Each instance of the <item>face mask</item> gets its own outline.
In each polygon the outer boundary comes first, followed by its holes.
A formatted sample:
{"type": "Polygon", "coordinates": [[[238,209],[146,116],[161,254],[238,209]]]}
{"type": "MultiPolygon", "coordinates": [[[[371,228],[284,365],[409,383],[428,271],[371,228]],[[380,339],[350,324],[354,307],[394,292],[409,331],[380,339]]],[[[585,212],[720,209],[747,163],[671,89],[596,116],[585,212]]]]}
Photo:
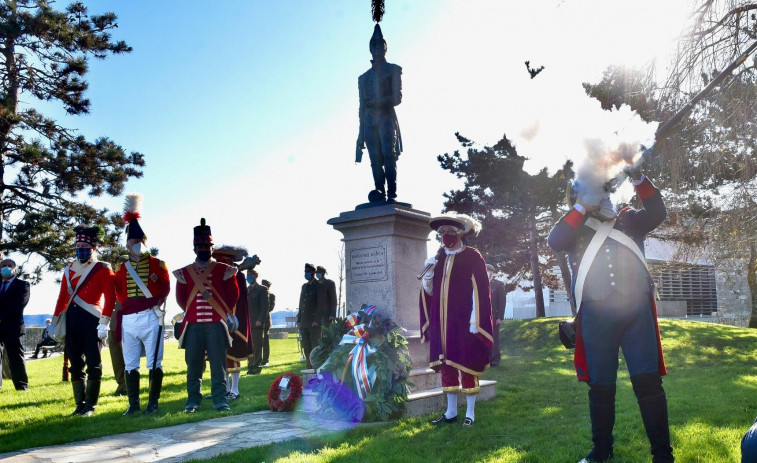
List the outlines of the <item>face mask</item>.
{"type": "Polygon", "coordinates": [[[196,251],[197,259],[202,262],[208,261],[211,257],[211,251],[207,250],[208,251],[196,251]]]}
{"type": "Polygon", "coordinates": [[[2,267],[2,269],[0,269],[0,274],[3,276],[1,277],[7,278],[11,277],[13,274],[13,269],[9,267],[2,267]]]}
{"type": "Polygon", "coordinates": [[[249,275],[246,277],[246,281],[251,284],[255,282],[255,277],[251,275],[249,275]]]}
{"type": "Polygon", "coordinates": [[[325,276],[324,275],[323,273],[316,273],[316,278],[321,279],[325,276]]]}
{"type": "Polygon", "coordinates": [[[442,241],[445,247],[450,248],[454,247],[458,242],[460,238],[458,235],[454,234],[443,234],[442,237],[442,241]]]}
{"type": "Polygon", "coordinates": [[[141,256],[143,252],[143,245],[140,241],[140,243],[137,243],[132,246],[132,254],[139,256],[141,256]]]}
{"type": "Polygon", "coordinates": [[[306,272],[304,275],[306,280],[310,280],[312,277],[312,273],[306,272]]]}
{"type": "Polygon", "coordinates": [[[90,258],[92,253],[92,249],[90,248],[76,248],[75,250],[76,254],[76,258],[82,262],[87,262],[90,258]]]}

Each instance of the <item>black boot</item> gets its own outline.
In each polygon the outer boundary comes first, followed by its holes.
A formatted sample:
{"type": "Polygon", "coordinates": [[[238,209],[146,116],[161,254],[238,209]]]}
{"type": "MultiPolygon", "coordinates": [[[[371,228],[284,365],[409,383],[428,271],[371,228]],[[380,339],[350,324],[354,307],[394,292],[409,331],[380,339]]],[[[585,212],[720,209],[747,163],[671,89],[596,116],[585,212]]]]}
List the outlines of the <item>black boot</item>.
{"type": "Polygon", "coordinates": [[[89,417],[93,415],[98,403],[101,381],[99,380],[87,380],[86,384],[85,401],[84,409],[82,411],[81,415],[89,417]]]}
{"type": "Polygon", "coordinates": [[[129,404],[127,409],[123,414],[123,416],[128,416],[133,414],[140,410],[139,396],[140,388],[140,375],[138,370],[125,371],[125,382],[129,404]]]}
{"type": "Polygon", "coordinates": [[[83,381],[72,381],[71,384],[72,384],[74,399],[76,407],[74,411],[71,414],[71,416],[81,415],[84,409],[85,405],[85,389],[83,381]]]}
{"type": "Polygon", "coordinates": [[[613,457],[613,438],[612,434],[615,418],[615,385],[591,385],[589,392],[589,400],[593,447],[590,453],[581,461],[590,462],[605,462],[613,457]]]}
{"type": "Polygon", "coordinates": [[[163,373],[163,369],[154,369],[149,372],[150,381],[149,384],[149,398],[147,407],[145,411],[145,415],[153,414],[158,412],[158,400],[159,400],[162,387],[163,373]]]}
{"type": "Polygon", "coordinates": [[[636,395],[646,433],[651,445],[651,453],[653,457],[653,463],[665,463],[674,462],[669,430],[666,395],[662,385],[662,379],[656,374],[643,374],[631,378],[634,391],[636,395]]]}

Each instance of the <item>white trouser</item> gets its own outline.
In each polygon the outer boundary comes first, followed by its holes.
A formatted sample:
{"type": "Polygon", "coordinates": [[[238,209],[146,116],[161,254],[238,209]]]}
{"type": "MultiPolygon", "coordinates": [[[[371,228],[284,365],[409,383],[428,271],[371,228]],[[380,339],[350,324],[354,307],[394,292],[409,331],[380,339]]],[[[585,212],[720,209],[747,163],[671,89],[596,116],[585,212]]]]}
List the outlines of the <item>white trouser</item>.
{"type": "Polygon", "coordinates": [[[139,370],[140,356],[144,354],[147,359],[146,365],[148,370],[156,368],[162,369],[162,362],[164,345],[162,331],[159,333],[160,321],[152,309],[133,314],[124,315],[122,322],[123,329],[122,346],[125,367],[125,371],[139,370]],[[155,353],[157,347],[157,358],[155,353]]]}

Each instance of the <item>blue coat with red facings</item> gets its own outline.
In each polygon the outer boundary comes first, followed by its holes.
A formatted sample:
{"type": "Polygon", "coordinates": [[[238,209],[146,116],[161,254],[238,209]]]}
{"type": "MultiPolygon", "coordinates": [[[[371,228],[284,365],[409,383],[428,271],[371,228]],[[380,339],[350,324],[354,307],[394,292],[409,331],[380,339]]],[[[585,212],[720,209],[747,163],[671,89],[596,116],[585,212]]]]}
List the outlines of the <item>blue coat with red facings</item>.
{"type": "MultiPolygon", "coordinates": [[[[582,301],[600,301],[617,296],[617,301],[633,294],[648,293],[657,331],[658,357],[658,373],[665,376],[666,371],[657,323],[657,313],[654,298],[654,287],[645,266],[629,248],[608,237],[602,247],[604,251],[593,260],[585,280],[582,301]]],[[[635,189],[643,205],[643,209],[624,208],[619,213],[614,227],[634,240],[643,253],[645,235],[657,227],[665,220],[667,213],[661,193],[646,177],[635,189]]],[[[595,233],[586,223],[588,216],[574,207],[554,226],[548,238],[549,247],[558,252],[567,252],[572,275],[573,287],[571,293],[575,295],[576,275],[585,251],[595,233]]],[[[574,362],[579,380],[589,381],[586,354],[582,337],[580,323],[577,323],[577,335],[574,362]]]]}

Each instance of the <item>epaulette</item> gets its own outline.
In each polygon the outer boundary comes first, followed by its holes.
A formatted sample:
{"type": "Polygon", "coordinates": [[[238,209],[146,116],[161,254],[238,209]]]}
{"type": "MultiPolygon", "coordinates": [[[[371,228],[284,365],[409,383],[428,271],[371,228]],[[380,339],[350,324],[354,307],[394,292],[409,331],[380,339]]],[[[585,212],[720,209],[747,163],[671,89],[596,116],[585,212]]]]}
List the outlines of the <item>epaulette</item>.
{"type": "Polygon", "coordinates": [[[227,266],[223,279],[226,280],[236,275],[237,271],[237,268],[232,266],[227,266]]]}
{"type": "Polygon", "coordinates": [[[161,260],[157,259],[159,263],[159,266],[163,269],[167,270],[167,266],[165,262],[161,260]]]}
{"type": "Polygon", "coordinates": [[[177,269],[179,270],[175,270],[172,272],[174,276],[180,284],[186,284],[186,281],[182,269],[177,269]]]}

